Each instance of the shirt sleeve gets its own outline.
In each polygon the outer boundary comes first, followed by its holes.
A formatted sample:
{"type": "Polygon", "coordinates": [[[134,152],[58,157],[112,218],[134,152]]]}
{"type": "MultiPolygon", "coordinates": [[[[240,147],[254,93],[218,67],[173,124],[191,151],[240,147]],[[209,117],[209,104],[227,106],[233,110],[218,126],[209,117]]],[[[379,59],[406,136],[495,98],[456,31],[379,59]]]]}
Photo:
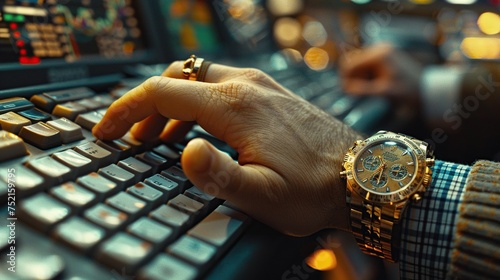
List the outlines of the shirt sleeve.
{"type": "Polygon", "coordinates": [[[459,209],[464,196],[466,180],[471,168],[470,166],[440,161],[436,161],[433,167],[433,175],[431,184],[423,196],[422,200],[417,203],[410,203],[403,215],[401,222],[400,262],[399,263],[401,279],[445,279],[451,265],[451,257],[454,244],[454,235],[459,214],[459,209]]]}
{"type": "Polygon", "coordinates": [[[500,200],[500,163],[485,161],[479,161],[474,164],[467,180],[465,193],[460,208],[460,215],[457,222],[457,230],[455,236],[455,242],[451,260],[451,268],[448,275],[448,279],[499,279],[500,271],[500,214],[499,210],[500,200]]]}

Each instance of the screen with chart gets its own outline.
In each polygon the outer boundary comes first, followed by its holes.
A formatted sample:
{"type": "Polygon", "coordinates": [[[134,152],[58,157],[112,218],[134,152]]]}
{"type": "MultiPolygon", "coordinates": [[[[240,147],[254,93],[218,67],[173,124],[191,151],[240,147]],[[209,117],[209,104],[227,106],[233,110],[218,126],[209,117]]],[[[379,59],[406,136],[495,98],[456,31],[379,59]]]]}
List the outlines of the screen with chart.
{"type": "Polygon", "coordinates": [[[145,48],[145,44],[135,5],[139,1],[125,0],[0,0],[0,63],[15,63],[23,65],[31,65],[42,64],[56,60],[70,62],[96,58],[109,58],[130,57],[136,52],[145,48]]]}

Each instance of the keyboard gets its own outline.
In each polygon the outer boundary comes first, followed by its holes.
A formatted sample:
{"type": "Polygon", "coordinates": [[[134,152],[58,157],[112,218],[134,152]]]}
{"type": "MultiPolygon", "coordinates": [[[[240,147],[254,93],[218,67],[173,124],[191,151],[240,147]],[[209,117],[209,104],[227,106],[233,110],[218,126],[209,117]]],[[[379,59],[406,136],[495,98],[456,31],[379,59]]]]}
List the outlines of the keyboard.
{"type": "MultiPolygon", "coordinates": [[[[16,97],[0,100],[0,197],[7,205],[0,216],[12,228],[4,227],[0,231],[0,250],[18,266],[16,274],[7,271],[12,267],[7,261],[0,265],[0,279],[29,279],[33,278],[54,279],[72,276],[106,279],[252,279],[262,275],[243,271],[228,272],[228,266],[254,268],[256,264],[265,271],[273,267],[261,255],[269,256],[269,245],[296,259],[276,266],[278,276],[293,264],[302,264],[305,255],[296,253],[293,246],[312,249],[318,243],[303,244],[306,240],[279,235],[255,221],[229,203],[204,193],[190,182],[183,173],[180,158],[185,144],[192,138],[203,137],[236,160],[236,151],[196,126],[181,143],[140,142],[129,133],[120,139],[109,141],[97,140],[90,132],[112,102],[143,81],[147,77],[134,77],[123,80],[104,93],[85,86],[39,93],[28,98],[16,97]],[[250,251],[260,252],[260,258],[245,256],[250,251]],[[228,259],[229,250],[239,257],[228,259]],[[240,238],[248,242],[235,245],[240,238]],[[247,265],[250,259],[254,266],[247,265]]],[[[307,100],[335,116],[347,120],[357,110],[362,110],[367,101],[346,96],[340,91],[334,72],[302,72],[291,68],[270,73],[276,80],[307,100]]],[[[373,124],[353,121],[350,125],[369,126],[373,124]]],[[[373,109],[380,117],[383,106],[373,109]]]]}
{"type": "MultiPolygon", "coordinates": [[[[57,245],[65,246],[106,266],[120,274],[138,275],[143,279],[194,279],[204,274],[211,264],[227,250],[242,233],[251,221],[248,216],[232,208],[219,199],[202,192],[185,177],[179,160],[183,149],[183,144],[142,143],[129,134],[120,139],[108,142],[97,140],[89,132],[103,115],[107,107],[126,90],[124,86],[116,88],[111,94],[98,94],[89,88],[85,87],[49,92],[32,96],[29,100],[21,97],[0,100],[0,135],[1,185],[0,194],[3,201],[7,201],[7,212],[4,219],[17,226],[20,222],[55,240],[57,245]]],[[[18,252],[18,262],[38,266],[40,270],[22,269],[15,275],[21,279],[37,278],[41,270],[48,274],[42,278],[53,279],[64,271],[64,258],[54,255],[42,261],[29,253],[18,252]]],[[[1,250],[9,247],[8,237],[0,240],[1,250]]]]}

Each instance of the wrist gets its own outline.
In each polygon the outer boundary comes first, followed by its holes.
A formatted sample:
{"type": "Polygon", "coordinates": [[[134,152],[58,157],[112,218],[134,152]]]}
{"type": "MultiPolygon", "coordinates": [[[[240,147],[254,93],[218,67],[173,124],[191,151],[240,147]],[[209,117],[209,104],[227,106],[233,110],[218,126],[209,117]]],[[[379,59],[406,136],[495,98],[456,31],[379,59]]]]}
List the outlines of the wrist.
{"type": "Polygon", "coordinates": [[[333,139],[337,139],[330,145],[334,148],[331,154],[329,166],[331,171],[330,176],[331,203],[330,216],[328,228],[332,228],[341,230],[351,232],[351,228],[349,220],[349,209],[346,198],[346,182],[339,175],[342,170],[342,165],[345,154],[355,141],[366,138],[364,136],[349,128],[345,127],[341,132],[339,137],[338,131],[333,139]]]}

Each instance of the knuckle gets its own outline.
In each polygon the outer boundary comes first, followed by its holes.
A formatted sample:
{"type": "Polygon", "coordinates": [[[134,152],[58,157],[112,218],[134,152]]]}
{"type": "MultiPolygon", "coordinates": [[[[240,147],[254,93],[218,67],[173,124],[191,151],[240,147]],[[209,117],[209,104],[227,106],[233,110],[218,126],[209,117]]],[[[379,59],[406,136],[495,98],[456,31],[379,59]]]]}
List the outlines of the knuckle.
{"type": "Polygon", "coordinates": [[[170,79],[165,79],[164,77],[158,76],[154,76],[149,78],[142,84],[143,91],[147,94],[149,94],[156,93],[162,91],[168,86],[169,80],[170,79]]]}
{"type": "Polygon", "coordinates": [[[243,69],[242,70],[242,76],[251,81],[257,82],[261,82],[270,80],[270,77],[265,73],[261,70],[254,68],[245,68],[243,69]]]}

